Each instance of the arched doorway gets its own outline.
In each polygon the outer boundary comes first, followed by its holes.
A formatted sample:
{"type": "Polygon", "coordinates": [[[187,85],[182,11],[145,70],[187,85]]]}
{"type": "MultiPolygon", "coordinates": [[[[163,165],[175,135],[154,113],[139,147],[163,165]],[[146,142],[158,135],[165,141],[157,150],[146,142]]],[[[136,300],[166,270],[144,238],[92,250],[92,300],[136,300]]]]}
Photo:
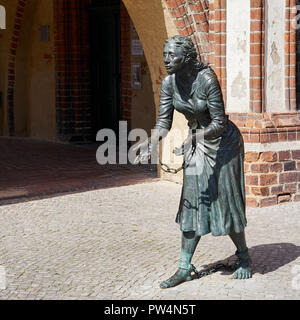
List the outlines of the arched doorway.
{"type": "Polygon", "coordinates": [[[139,127],[145,129],[150,133],[155,121],[155,107],[153,91],[153,80],[144,54],[140,57],[134,57],[131,53],[131,42],[137,40],[139,34],[133,35],[134,26],[122,1],[118,0],[109,1],[105,0],[54,0],[56,75],[56,104],[57,132],[58,140],[76,142],[95,141],[96,134],[100,129],[109,128],[118,133],[119,121],[124,120],[128,122],[128,129],[139,127]],[[132,88],[132,63],[140,63],[141,79],[141,88],[132,88]]]}

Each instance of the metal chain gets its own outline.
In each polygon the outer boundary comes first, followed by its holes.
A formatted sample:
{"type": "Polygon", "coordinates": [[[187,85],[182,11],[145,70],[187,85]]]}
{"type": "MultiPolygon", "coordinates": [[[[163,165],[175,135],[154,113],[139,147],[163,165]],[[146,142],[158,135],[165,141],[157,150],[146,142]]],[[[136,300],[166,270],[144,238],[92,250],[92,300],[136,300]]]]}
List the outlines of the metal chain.
{"type": "Polygon", "coordinates": [[[175,174],[176,174],[182,170],[187,168],[189,165],[193,155],[194,155],[194,153],[196,148],[193,144],[191,151],[186,160],[184,160],[182,166],[176,169],[174,168],[170,168],[167,164],[163,164],[159,158],[159,162],[161,169],[165,172],[175,174]]]}
{"type": "Polygon", "coordinates": [[[192,271],[196,274],[197,278],[201,278],[205,276],[209,275],[218,271],[221,269],[223,269],[231,272],[235,270],[236,268],[236,264],[230,265],[228,265],[221,263],[218,264],[208,269],[201,271],[197,271],[197,270],[193,264],[192,267],[192,271]]]}

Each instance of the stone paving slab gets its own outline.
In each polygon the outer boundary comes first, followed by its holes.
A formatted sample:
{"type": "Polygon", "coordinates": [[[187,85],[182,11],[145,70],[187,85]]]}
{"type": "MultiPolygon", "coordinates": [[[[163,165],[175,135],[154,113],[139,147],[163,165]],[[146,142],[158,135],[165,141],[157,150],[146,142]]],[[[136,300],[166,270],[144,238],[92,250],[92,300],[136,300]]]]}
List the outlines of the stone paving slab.
{"type": "MultiPolygon", "coordinates": [[[[172,182],[158,181],[152,182],[85,192],[26,202],[7,205],[0,207],[0,266],[5,267],[7,288],[0,291],[0,299],[159,299],[229,299],[300,299],[300,203],[288,203],[260,209],[250,207],[247,211],[248,226],[246,234],[254,271],[253,278],[248,280],[235,280],[230,273],[221,271],[197,280],[190,281],[174,288],[163,290],[159,288],[159,283],[175,272],[179,259],[181,238],[178,225],[174,222],[180,196],[181,186],[172,182]]],[[[235,249],[229,237],[214,237],[207,235],[200,240],[193,262],[200,269],[220,261],[233,263],[235,249]]]]}

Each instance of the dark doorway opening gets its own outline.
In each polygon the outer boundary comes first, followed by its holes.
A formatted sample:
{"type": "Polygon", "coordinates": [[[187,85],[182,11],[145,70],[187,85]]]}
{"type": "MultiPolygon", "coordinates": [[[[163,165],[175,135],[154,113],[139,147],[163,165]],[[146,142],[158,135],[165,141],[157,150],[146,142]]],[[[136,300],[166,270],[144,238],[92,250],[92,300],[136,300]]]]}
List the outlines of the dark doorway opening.
{"type": "Polygon", "coordinates": [[[120,35],[120,0],[93,0],[89,9],[90,29],[91,68],[92,96],[92,120],[93,134],[96,140],[96,134],[100,129],[107,128],[114,130],[118,137],[119,120],[121,120],[121,67],[120,50],[121,46],[120,35]]]}

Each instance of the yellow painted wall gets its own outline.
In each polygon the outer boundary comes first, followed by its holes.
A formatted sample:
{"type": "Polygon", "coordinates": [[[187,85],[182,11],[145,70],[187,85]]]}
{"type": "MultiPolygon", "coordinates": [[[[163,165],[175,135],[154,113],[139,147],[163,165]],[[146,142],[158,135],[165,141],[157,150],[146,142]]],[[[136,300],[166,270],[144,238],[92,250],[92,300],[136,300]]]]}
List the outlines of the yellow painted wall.
{"type": "Polygon", "coordinates": [[[8,70],[7,66],[8,64],[8,60],[9,44],[11,39],[14,22],[17,3],[17,0],[0,0],[0,5],[4,6],[6,10],[6,30],[0,30],[0,90],[2,93],[2,106],[0,109],[0,135],[7,134],[7,115],[6,110],[7,88],[7,80],[8,74],[7,76],[8,70]]]}
{"type": "MultiPolygon", "coordinates": [[[[146,59],[144,55],[139,56],[135,56],[131,55],[131,62],[140,63],[141,67],[141,89],[132,89],[131,117],[131,129],[140,128],[145,129],[150,137],[152,127],[154,127],[156,118],[154,98],[152,86],[151,77],[148,65],[146,59]]],[[[132,30],[134,28],[131,28],[131,39],[138,39],[138,36],[136,32],[132,30]]]]}
{"type": "MultiPolygon", "coordinates": [[[[56,137],[55,92],[54,54],[53,17],[53,1],[47,0],[29,0],[26,4],[17,51],[16,64],[15,105],[15,132],[17,136],[28,136],[46,140],[55,141],[56,137]],[[38,25],[50,25],[50,42],[40,42],[38,36],[38,25]]],[[[7,10],[7,30],[0,30],[0,89],[3,93],[3,106],[0,110],[0,134],[7,135],[6,95],[7,87],[8,51],[12,33],[18,0],[0,0],[0,4],[5,6],[7,10]]]]}
{"type": "Polygon", "coordinates": [[[30,37],[28,45],[27,57],[28,87],[28,103],[29,107],[28,118],[28,132],[30,137],[36,137],[47,140],[56,140],[56,121],[55,98],[55,73],[54,50],[54,40],[53,1],[46,0],[35,0],[36,4],[33,14],[33,18],[29,31],[30,37]],[[50,25],[50,42],[40,42],[38,30],[39,25],[50,25]]]}
{"type": "MultiPolygon", "coordinates": [[[[163,62],[163,51],[164,41],[170,37],[177,34],[177,30],[171,18],[163,0],[153,0],[149,1],[139,0],[123,0],[123,1],[134,24],[140,39],[142,43],[149,68],[151,77],[155,104],[156,108],[156,116],[158,110],[160,85],[161,81],[166,74],[163,62]]],[[[175,111],[173,124],[173,128],[181,129],[182,135],[187,126],[187,122],[182,115],[175,111]]],[[[171,175],[160,172],[163,178],[174,181],[179,182],[181,181],[181,175],[171,175]]],[[[175,145],[178,146],[183,142],[176,139],[175,145]]],[[[163,153],[168,152],[170,147],[168,145],[168,150],[163,150],[163,153]]],[[[174,145],[170,145],[172,149],[174,145]]]]}

